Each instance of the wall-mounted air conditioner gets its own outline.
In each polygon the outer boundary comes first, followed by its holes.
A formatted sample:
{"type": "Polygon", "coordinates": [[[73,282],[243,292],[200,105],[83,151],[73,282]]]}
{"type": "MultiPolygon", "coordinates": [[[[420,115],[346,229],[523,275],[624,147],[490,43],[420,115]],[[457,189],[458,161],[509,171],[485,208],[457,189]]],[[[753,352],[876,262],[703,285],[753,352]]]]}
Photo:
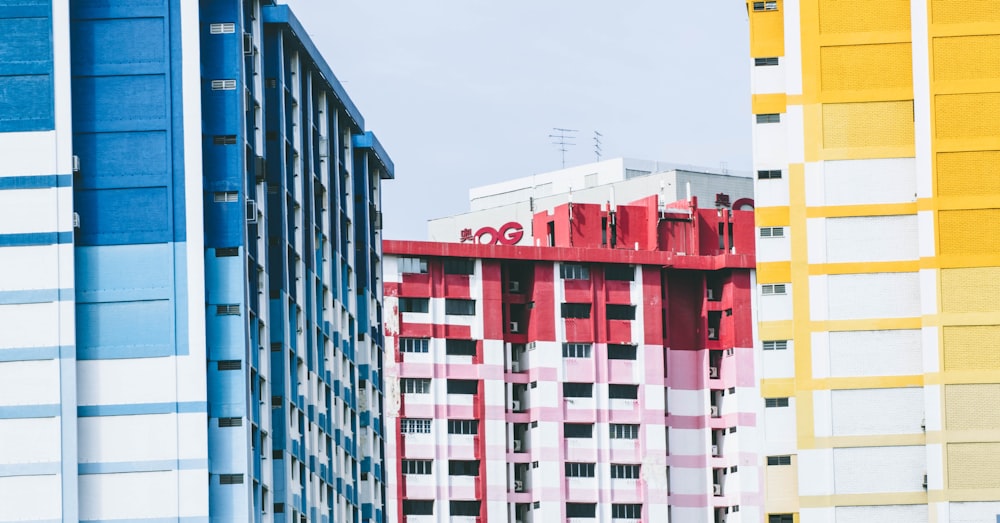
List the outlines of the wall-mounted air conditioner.
{"type": "Polygon", "coordinates": [[[515,412],[520,412],[521,410],[521,404],[520,400],[512,400],[512,410],[515,412]]]}
{"type": "Polygon", "coordinates": [[[715,366],[711,366],[710,368],[709,366],[709,378],[716,379],[720,378],[719,377],[719,368],[715,366]]]}
{"type": "Polygon", "coordinates": [[[508,288],[508,292],[513,293],[519,293],[521,288],[521,286],[520,282],[515,280],[510,280],[509,283],[508,288]]]}
{"type": "Polygon", "coordinates": [[[72,158],[72,170],[73,174],[79,174],[79,173],[81,169],[79,156],[73,155],[72,158]]]}
{"type": "Polygon", "coordinates": [[[524,492],[524,482],[521,480],[515,480],[514,483],[514,488],[515,492],[524,492]]]}
{"type": "Polygon", "coordinates": [[[714,290],[710,288],[708,288],[706,293],[707,295],[707,299],[711,301],[712,300],[714,300],[714,290]]]}
{"type": "Polygon", "coordinates": [[[717,329],[713,327],[709,327],[708,330],[708,338],[711,339],[716,339],[718,338],[717,333],[717,329]]]}
{"type": "Polygon", "coordinates": [[[517,361],[513,361],[511,364],[511,371],[514,373],[519,373],[520,371],[520,363],[517,361]]]}
{"type": "Polygon", "coordinates": [[[711,446],[712,456],[717,457],[720,455],[719,450],[719,446],[717,445],[713,445],[711,446]]]}
{"type": "Polygon", "coordinates": [[[721,484],[713,484],[713,495],[716,496],[722,496],[722,488],[721,484]]]}
{"type": "Polygon", "coordinates": [[[720,417],[719,416],[719,408],[720,407],[712,405],[714,406],[710,406],[710,416],[714,418],[720,417]]]}
{"type": "Polygon", "coordinates": [[[509,331],[512,333],[519,333],[520,331],[520,326],[519,322],[513,321],[512,320],[509,324],[509,331]]]}
{"type": "Polygon", "coordinates": [[[522,449],[522,441],[520,440],[514,440],[513,443],[513,450],[516,452],[520,452],[522,449]]]}

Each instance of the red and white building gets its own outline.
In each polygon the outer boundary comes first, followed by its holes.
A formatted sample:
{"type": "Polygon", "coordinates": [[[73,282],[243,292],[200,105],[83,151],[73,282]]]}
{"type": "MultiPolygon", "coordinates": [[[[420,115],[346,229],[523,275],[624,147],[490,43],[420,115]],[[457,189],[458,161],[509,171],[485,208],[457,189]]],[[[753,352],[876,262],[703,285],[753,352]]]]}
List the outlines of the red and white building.
{"type": "Polygon", "coordinates": [[[406,523],[465,521],[473,523],[557,522],[599,523],[612,521],[757,522],[761,520],[763,469],[759,452],[759,397],[753,352],[754,222],[751,200],[719,201],[717,207],[698,209],[697,198],[667,204],[653,195],[626,205],[565,203],[534,215],[530,228],[516,222],[468,243],[384,241],[386,427],[387,511],[406,523]]]}

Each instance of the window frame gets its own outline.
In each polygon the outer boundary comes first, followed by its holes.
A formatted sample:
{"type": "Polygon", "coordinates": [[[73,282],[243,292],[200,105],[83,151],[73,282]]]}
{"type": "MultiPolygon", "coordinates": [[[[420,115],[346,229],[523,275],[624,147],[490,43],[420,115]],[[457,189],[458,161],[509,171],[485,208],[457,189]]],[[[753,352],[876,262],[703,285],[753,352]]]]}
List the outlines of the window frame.
{"type": "Polygon", "coordinates": [[[399,340],[399,353],[429,353],[430,338],[423,338],[401,337],[399,340]]]}
{"type": "Polygon", "coordinates": [[[400,378],[399,385],[400,392],[404,394],[429,394],[431,386],[431,378],[419,378],[406,377],[400,378]]]}
{"type": "Polygon", "coordinates": [[[761,238],[785,238],[785,228],[780,226],[777,227],[763,227],[759,228],[758,235],[761,238]]]}
{"type": "Polygon", "coordinates": [[[401,462],[400,470],[402,475],[429,475],[433,474],[433,464],[434,460],[424,459],[407,459],[403,458],[401,462]]]}
{"type": "Polygon", "coordinates": [[[639,424],[615,423],[611,423],[608,425],[609,429],[609,439],[616,439],[633,440],[638,439],[639,431],[639,424]]]}
{"type": "Polygon", "coordinates": [[[604,276],[606,281],[635,281],[635,265],[611,264],[604,267],[604,276]]]}
{"type": "Polygon", "coordinates": [[[591,478],[596,477],[596,463],[578,462],[564,462],[564,473],[566,478],[591,478]]]}
{"type": "Polygon", "coordinates": [[[592,308],[592,303],[587,303],[565,302],[561,304],[560,312],[563,319],[587,319],[591,318],[592,308]]]}
{"type": "Polygon", "coordinates": [[[482,509],[482,502],[479,500],[449,500],[449,516],[472,517],[476,517],[480,516],[482,509]],[[466,507],[470,510],[457,510],[456,507],[466,507]],[[474,506],[476,510],[471,510],[474,506]]]}
{"type": "Polygon", "coordinates": [[[400,257],[397,261],[397,265],[398,269],[401,274],[428,274],[428,261],[426,258],[418,257],[400,257]],[[411,266],[415,264],[416,266],[416,270],[411,266]]]}
{"type": "Polygon", "coordinates": [[[446,298],[445,301],[445,315],[458,316],[476,316],[476,300],[472,299],[446,298]]]}
{"type": "Polygon", "coordinates": [[[640,479],[641,469],[641,464],[618,464],[612,463],[610,467],[611,479],[640,479]]]}
{"type": "Polygon", "coordinates": [[[607,319],[611,320],[634,321],[636,318],[637,306],[632,304],[606,304],[605,314],[607,319]]]}
{"type": "Polygon", "coordinates": [[[432,431],[432,419],[428,418],[400,418],[400,433],[405,434],[430,434],[432,431]]]}
{"type": "Polygon", "coordinates": [[[402,511],[404,516],[430,516],[434,515],[434,500],[420,500],[404,499],[402,502],[402,511]],[[429,507],[429,512],[426,512],[422,509],[429,507]]]}
{"type": "Polygon", "coordinates": [[[639,386],[635,384],[608,384],[608,398],[611,399],[638,400],[639,392],[639,386]]]}
{"type": "Polygon", "coordinates": [[[773,124],[781,122],[781,118],[780,113],[763,113],[759,114],[756,114],[756,124],[773,124]]]}
{"type": "Polygon", "coordinates": [[[445,340],[445,352],[446,356],[470,356],[474,357],[478,354],[479,348],[478,340],[473,340],[449,338],[445,340]],[[470,347],[472,351],[468,351],[470,347]]]}
{"type": "Polygon", "coordinates": [[[588,265],[576,263],[560,263],[560,278],[564,280],[590,280],[590,270],[588,265]]]}
{"type": "Polygon", "coordinates": [[[563,349],[562,353],[564,358],[584,359],[592,357],[593,344],[589,343],[569,342],[565,342],[561,345],[563,349]]]}
{"type": "Polygon", "coordinates": [[[480,473],[481,464],[480,460],[448,460],[448,475],[451,476],[478,477],[480,473]]]}
{"type": "Polygon", "coordinates": [[[467,379],[447,378],[447,385],[446,394],[451,395],[474,395],[479,393],[479,380],[473,379],[467,379]],[[473,392],[468,392],[470,384],[473,388],[473,392]]]}
{"type": "Polygon", "coordinates": [[[429,313],[430,298],[406,297],[400,297],[398,300],[398,308],[400,313],[429,313]],[[419,307],[414,307],[417,309],[424,309],[422,310],[414,310],[413,306],[419,304],[423,305],[419,307]]]}
{"type": "Polygon", "coordinates": [[[596,519],[596,503],[565,502],[566,518],[577,518],[596,519]]]}
{"type": "Polygon", "coordinates": [[[453,435],[470,435],[474,436],[479,434],[479,419],[448,419],[448,434],[453,435]]]}

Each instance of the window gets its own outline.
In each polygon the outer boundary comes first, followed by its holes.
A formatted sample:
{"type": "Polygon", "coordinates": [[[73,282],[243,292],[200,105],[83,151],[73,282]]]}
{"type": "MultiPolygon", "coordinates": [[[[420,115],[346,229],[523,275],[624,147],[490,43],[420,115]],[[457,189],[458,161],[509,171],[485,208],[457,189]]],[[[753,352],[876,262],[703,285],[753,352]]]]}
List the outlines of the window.
{"type": "Polygon", "coordinates": [[[638,385],[627,385],[611,384],[608,386],[609,396],[610,399],[638,399],[638,385]]]}
{"type": "Polygon", "coordinates": [[[775,340],[771,341],[763,341],[763,350],[787,350],[788,344],[788,340],[775,340]]]}
{"type": "Polygon", "coordinates": [[[472,395],[478,393],[478,380],[454,379],[447,379],[447,394],[463,394],[472,395]]]}
{"type": "Polygon", "coordinates": [[[777,4],[776,0],[770,0],[768,1],[757,1],[753,2],[753,11],[777,11],[777,4]]]}
{"type": "Polygon", "coordinates": [[[641,467],[639,464],[611,464],[611,477],[614,479],[639,479],[641,467]]]}
{"type": "Polygon", "coordinates": [[[641,518],[642,506],[641,504],[612,504],[612,519],[632,519],[637,520],[641,518]]]}
{"type": "Polygon", "coordinates": [[[224,305],[216,305],[216,315],[240,315],[240,305],[236,304],[228,304],[224,305]]]}
{"type": "Polygon", "coordinates": [[[594,425],[590,423],[564,423],[564,438],[592,438],[594,425]]]}
{"type": "Polygon", "coordinates": [[[757,175],[758,179],[782,179],[782,172],[779,168],[774,170],[758,170],[757,175]]]}
{"type": "Polygon", "coordinates": [[[793,523],[794,519],[792,514],[770,514],[768,517],[768,523],[793,523]]]}
{"type": "Polygon", "coordinates": [[[635,270],[633,266],[629,265],[610,265],[605,268],[605,279],[613,281],[634,281],[635,270]]]}
{"type": "Polygon", "coordinates": [[[478,434],[479,420],[448,420],[448,434],[467,435],[474,435],[478,434]]]}
{"type": "Polygon", "coordinates": [[[477,352],[477,340],[446,339],[446,355],[453,356],[475,356],[477,352]]]}
{"type": "Polygon", "coordinates": [[[406,312],[427,313],[429,310],[429,298],[399,298],[399,312],[406,312]]]}
{"type": "Polygon", "coordinates": [[[610,439],[638,439],[639,425],[635,424],[609,424],[610,439]]]}
{"type": "Polygon", "coordinates": [[[768,113],[766,114],[760,114],[756,115],[756,123],[760,124],[773,123],[780,123],[780,114],[776,113],[768,113]]]}
{"type": "Polygon", "coordinates": [[[564,318],[577,318],[581,319],[590,317],[591,304],[583,303],[563,303],[561,306],[561,316],[564,318]]]}
{"type": "Polygon", "coordinates": [[[761,295],[782,295],[786,294],[786,284],[766,284],[761,286],[761,295]]]}
{"type": "Polygon", "coordinates": [[[400,421],[400,432],[406,434],[429,434],[431,431],[431,419],[403,418],[400,421]]]}
{"type": "Polygon", "coordinates": [[[456,476],[479,476],[480,463],[479,460],[449,460],[449,475],[456,476]]]}
{"type": "Polygon", "coordinates": [[[450,516],[458,516],[475,517],[480,516],[480,509],[481,501],[449,501],[450,516]]]}
{"type": "Polygon", "coordinates": [[[777,238],[784,237],[784,227],[762,227],[759,234],[761,238],[777,238]]]}
{"type": "Polygon", "coordinates": [[[419,460],[404,459],[402,460],[401,469],[403,475],[430,475],[432,472],[432,460],[419,460]]]}
{"type": "Polygon", "coordinates": [[[433,515],[434,500],[403,500],[403,515],[433,515]]]}
{"type": "Polygon", "coordinates": [[[415,273],[422,274],[428,272],[428,267],[427,260],[423,258],[407,257],[403,257],[398,260],[399,271],[402,273],[415,273]]]}
{"type": "Polygon", "coordinates": [[[427,353],[429,350],[429,339],[423,338],[399,338],[399,351],[402,353],[427,353]]]}
{"type": "Polygon", "coordinates": [[[563,396],[566,398],[593,398],[593,383],[581,383],[563,382],[563,396]]]}
{"type": "Polygon", "coordinates": [[[606,311],[607,319],[614,320],[635,320],[636,306],[632,305],[608,304],[606,307],[606,311]]]}
{"type": "Polygon", "coordinates": [[[770,408],[785,407],[789,407],[789,398],[786,397],[782,398],[765,398],[765,407],[770,408]]]}
{"type": "Polygon", "coordinates": [[[238,202],[238,192],[232,191],[227,192],[215,192],[213,196],[213,200],[215,203],[232,202],[238,202]]]}
{"type": "Polygon", "coordinates": [[[587,280],[590,278],[589,273],[589,269],[587,266],[579,264],[568,264],[564,263],[560,265],[560,274],[561,278],[566,279],[587,280]]]}
{"type": "Polygon", "coordinates": [[[457,315],[470,316],[475,315],[476,305],[475,300],[463,299],[445,299],[445,313],[448,315],[457,315]]]}
{"type": "Polygon", "coordinates": [[[426,394],[430,392],[431,379],[427,378],[400,378],[400,389],[402,393],[422,394],[426,394]]]}
{"type": "Polygon", "coordinates": [[[566,518],[596,518],[596,503],[566,503],[566,518]]]}
{"type": "Polygon", "coordinates": [[[786,466],[791,465],[791,457],[786,455],[787,456],[767,456],[767,466],[786,466]]]}
{"type": "Polygon", "coordinates": [[[630,344],[608,344],[607,347],[609,360],[636,360],[637,356],[637,346],[630,344]]]}
{"type": "Polygon", "coordinates": [[[444,274],[463,275],[472,275],[475,271],[475,260],[462,258],[448,258],[444,260],[444,274]]]}
{"type": "Polygon", "coordinates": [[[754,65],[757,66],[775,66],[779,65],[779,57],[764,57],[762,58],[755,58],[754,65]]]}
{"type": "Polygon", "coordinates": [[[591,351],[592,345],[588,343],[563,343],[563,358],[589,358],[591,355],[591,351]]]}
{"type": "Polygon", "coordinates": [[[565,477],[594,477],[595,475],[596,463],[581,463],[567,462],[565,465],[565,477]]]}

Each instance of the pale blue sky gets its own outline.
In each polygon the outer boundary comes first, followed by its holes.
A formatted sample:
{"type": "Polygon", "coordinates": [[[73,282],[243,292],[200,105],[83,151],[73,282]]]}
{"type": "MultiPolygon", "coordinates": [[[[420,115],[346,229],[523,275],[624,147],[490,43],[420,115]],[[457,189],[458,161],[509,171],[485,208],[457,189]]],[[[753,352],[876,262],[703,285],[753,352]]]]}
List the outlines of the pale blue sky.
{"type": "Polygon", "coordinates": [[[560,153],[548,138],[552,127],[580,129],[577,145],[567,153],[567,166],[593,162],[592,131],[603,133],[604,158],[623,156],[705,166],[750,171],[751,157],[748,30],[745,4],[728,0],[512,0],[506,1],[462,0],[287,0],[366,119],[366,126],[377,134],[395,162],[397,179],[383,185],[385,239],[426,239],[426,220],[468,210],[468,188],[560,168],[560,153]]]}

